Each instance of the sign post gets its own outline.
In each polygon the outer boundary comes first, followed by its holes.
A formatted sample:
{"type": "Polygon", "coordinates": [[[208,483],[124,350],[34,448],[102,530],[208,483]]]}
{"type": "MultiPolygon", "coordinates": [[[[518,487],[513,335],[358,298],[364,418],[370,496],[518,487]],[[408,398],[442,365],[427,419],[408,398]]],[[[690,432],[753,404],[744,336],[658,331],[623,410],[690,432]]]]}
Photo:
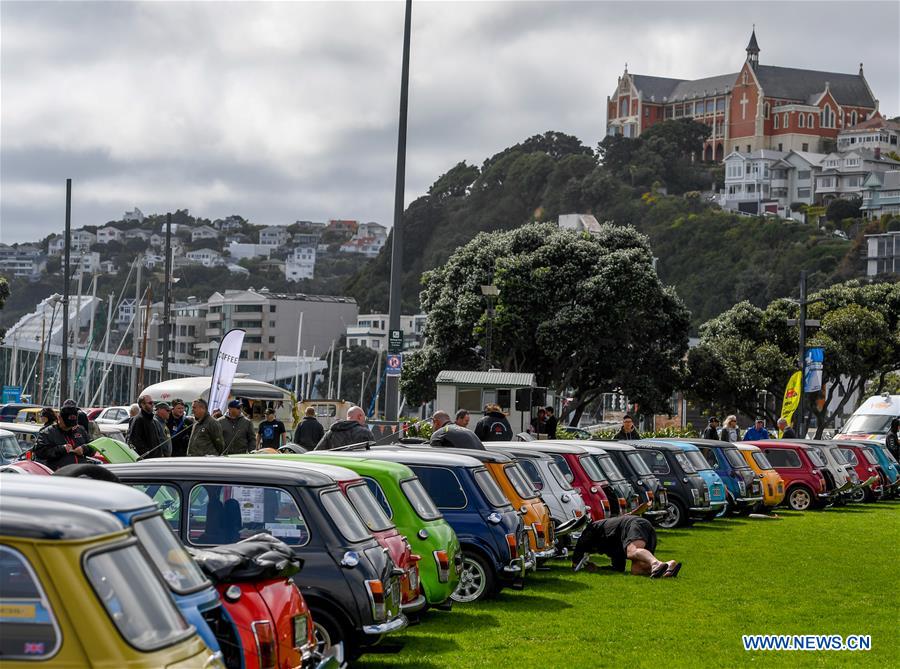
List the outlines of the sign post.
{"type": "Polygon", "coordinates": [[[395,354],[399,354],[403,352],[404,334],[402,330],[395,330],[389,330],[388,347],[388,353],[395,354]]]}

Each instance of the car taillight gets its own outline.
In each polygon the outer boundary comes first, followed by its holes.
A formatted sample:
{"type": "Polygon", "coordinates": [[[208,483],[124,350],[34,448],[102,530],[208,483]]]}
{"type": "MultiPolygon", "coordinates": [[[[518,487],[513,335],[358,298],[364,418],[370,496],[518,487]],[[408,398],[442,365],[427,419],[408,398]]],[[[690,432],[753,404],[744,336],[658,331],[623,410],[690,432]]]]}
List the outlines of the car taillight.
{"type": "Polygon", "coordinates": [[[276,665],[276,645],[274,627],[270,621],[255,621],[250,624],[256,641],[258,657],[258,662],[260,669],[275,669],[276,665]]]}
{"type": "Polygon", "coordinates": [[[626,500],[623,498],[619,497],[618,499],[619,507],[624,514],[626,508],[628,508],[626,500]]]}
{"type": "Polygon", "coordinates": [[[447,552],[443,550],[438,550],[433,552],[434,558],[438,567],[438,578],[440,582],[445,583],[449,581],[450,571],[450,560],[447,552]]]}
{"type": "Polygon", "coordinates": [[[372,606],[373,616],[375,620],[384,620],[386,617],[386,601],[383,583],[379,580],[367,580],[366,585],[372,606]]]}
{"type": "Polygon", "coordinates": [[[308,616],[304,614],[300,614],[293,617],[293,646],[298,649],[308,645],[309,643],[309,631],[308,616]]]}
{"type": "Polygon", "coordinates": [[[648,490],[646,494],[647,494],[647,497],[648,503],[652,504],[654,500],[655,496],[653,492],[648,490]]]}
{"type": "Polygon", "coordinates": [[[507,534],[505,536],[509,551],[510,555],[510,558],[514,560],[517,559],[519,554],[517,538],[515,534],[507,534]]]}
{"type": "Polygon", "coordinates": [[[544,533],[544,529],[542,523],[536,522],[532,524],[534,530],[536,539],[536,544],[540,549],[545,545],[546,541],[544,533]]]}

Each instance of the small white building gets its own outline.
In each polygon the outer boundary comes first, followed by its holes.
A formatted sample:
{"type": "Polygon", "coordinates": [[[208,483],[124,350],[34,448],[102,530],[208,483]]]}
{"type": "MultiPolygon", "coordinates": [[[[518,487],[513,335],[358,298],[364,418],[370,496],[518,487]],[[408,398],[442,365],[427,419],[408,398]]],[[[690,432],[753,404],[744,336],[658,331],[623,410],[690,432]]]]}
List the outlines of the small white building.
{"type": "MultiPolygon", "coordinates": [[[[525,388],[535,388],[534,374],[506,372],[496,370],[484,371],[462,371],[444,370],[438,373],[436,381],[436,390],[435,409],[445,411],[452,416],[460,409],[465,409],[471,413],[470,429],[474,429],[479,416],[483,416],[483,407],[488,404],[498,404],[507,417],[514,434],[525,431],[529,427],[531,418],[530,412],[516,410],[516,391],[525,388]]],[[[547,404],[547,397],[540,404],[547,404]]]]}
{"type": "Polygon", "coordinates": [[[842,152],[852,151],[859,148],[878,149],[885,153],[891,151],[900,152],[900,122],[886,119],[877,111],[867,120],[856,123],[855,112],[851,112],[850,125],[838,133],[837,142],[837,151],[842,152]]]}
{"type": "MultiPolygon", "coordinates": [[[[83,230],[73,230],[71,234],[70,254],[75,253],[88,252],[97,239],[96,234],[83,230]]],[[[65,239],[64,235],[53,236],[48,245],[48,251],[50,255],[63,255],[65,251],[65,239]]]]}
{"type": "Polygon", "coordinates": [[[871,277],[883,274],[900,273],[900,230],[880,234],[866,235],[867,251],[867,267],[866,276],[871,277]]]}
{"type": "Polygon", "coordinates": [[[900,215],[900,170],[893,170],[881,173],[876,172],[869,174],[863,185],[862,202],[861,208],[864,216],[868,218],[881,217],[887,215],[900,215]]]}
{"type": "Polygon", "coordinates": [[[119,242],[122,240],[122,231],[117,228],[110,226],[97,229],[97,234],[96,243],[101,244],[106,244],[112,241],[119,242]]]}
{"type": "Polygon", "coordinates": [[[588,232],[592,234],[597,234],[600,230],[600,224],[594,216],[589,214],[565,214],[559,216],[558,223],[559,228],[573,230],[577,232],[588,232]]]}
{"type": "Polygon", "coordinates": [[[123,217],[123,221],[128,222],[132,222],[143,223],[145,217],[139,208],[135,207],[133,211],[126,211],[123,217]]]}
{"type": "Polygon", "coordinates": [[[341,252],[359,254],[369,257],[373,257],[377,256],[386,243],[387,237],[387,228],[380,224],[373,222],[363,223],[358,225],[354,236],[340,247],[341,252]]]}
{"type": "MultiPolygon", "coordinates": [[[[388,346],[389,314],[360,314],[355,325],[347,326],[345,334],[347,346],[358,346],[380,350],[387,350],[388,346]]],[[[404,351],[419,347],[423,344],[425,324],[427,318],[426,314],[400,315],[400,328],[404,336],[404,351]]]]}
{"type": "Polygon", "coordinates": [[[148,269],[154,269],[158,267],[164,267],[165,257],[159,254],[148,251],[143,255],[143,265],[148,269]]]}
{"type": "Polygon", "coordinates": [[[140,239],[145,242],[149,241],[151,235],[151,231],[144,229],[138,228],[134,228],[136,229],[127,230],[123,232],[122,236],[125,240],[140,239]]]}
{"type": "Polygon", "coordinates": [[[827,155],[822,162],[822,170],[816,177],[816,192],[818,200],[826,204],[836,199],[862,195],[864,182],[869,174],[885,172],[900,169],[900,163],[882,155],[880,149],[858,148],[843,153],[835,152],[827,155]]]}
{"type": "Polygon", "coordinates": [[[310,279],[314,277],[315,266],[316,262],[316,247],[297,247],[287,259],[285,263],[285,278],[289,281],[298,281],[304,279],[310,279]]]}
{"type": "Polygon", "coordinates": [[[194,262],[208,268],[219,266],[225,264],[221,254],[215,250],[206,248],[186,252],[185,257],[194,262]]]}
{"type": "Polygon", "coordinates": [[[82,253],[76,260],[76,267],[80,269],[84,274],[92,274],[100,272],[100,254],[97,252],[88,252],[86,253],[82,253]]]}
{"type": "Polygon", "coordinates": [[[245,243],[231,242],[227,248],[231,258],[236,260],[256,258],[260,257],[268,259],[274,247],[269,245],[261,244],[245,243]]]}
{"type": "Polygon", "coordinates": [[[118,268],[112,260],[105,260],[100,262],[99,269],[101,273],[109,275],[114,275],[118,273],[118,268]]]}
{"type": "Polygon", "coordinates": [[[191,229],[191,241],[195,242],[199,240],[217,239],[219,235],[218,231],[211,227],[203,225],[203,226],[196,227],[191,229]]]}
{"type": "Polygon", "coordinates": [[[290,238],[287,228],[283,226],[270,226],[259,231],[259,245],[282,246],[286,244],[290,238]]]}

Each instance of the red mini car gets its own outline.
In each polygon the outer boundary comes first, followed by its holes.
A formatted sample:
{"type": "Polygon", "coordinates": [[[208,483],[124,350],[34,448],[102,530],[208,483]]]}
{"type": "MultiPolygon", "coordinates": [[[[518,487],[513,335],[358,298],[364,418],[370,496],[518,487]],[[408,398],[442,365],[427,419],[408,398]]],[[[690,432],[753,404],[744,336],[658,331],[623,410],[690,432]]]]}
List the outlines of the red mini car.
{"type": "Polygon", "coordinates": [[[784,479],[785,491],[784,503],[791,509],[800,511],[812,508],[823,508],[830,503],[834,491],[829,489],[823,469],[827,467],[827,462],[817,447],[794,442],[771,440],[748,441],[763,451],[768,461],[784,479]]]}
{"type": "Polygon", "coordinates": [[[593,456],[584,449],[570,443],[554,441],[530,441],[517,444],[517,447],[533,449],[552,457],[570,484],[582,497],[590,512],[591,521],[602,520],[611,516],[610,502],[599,481],[605,481],[605,477],[593,459],[593,456]]]}
{"type": "Polygon", "coordinates": [[[855,470],[861,482],[871,481],[870,485],[864,486],[857,491],[859,498],[853,500],[871,502],[882,498],[886,478],[871,447],[866,446],[864,442],[854,443],[846,441],[836,443],[846,459],[855,470]]]}

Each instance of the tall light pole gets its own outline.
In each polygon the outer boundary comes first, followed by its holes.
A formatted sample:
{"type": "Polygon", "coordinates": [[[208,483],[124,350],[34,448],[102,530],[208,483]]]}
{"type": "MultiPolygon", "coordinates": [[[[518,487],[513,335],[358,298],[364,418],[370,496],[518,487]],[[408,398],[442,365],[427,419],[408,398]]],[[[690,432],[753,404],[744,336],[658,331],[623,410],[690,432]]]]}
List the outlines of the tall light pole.
{"type": "Polygon", "coordinates": [[[169,377],[169,364],[171,293],[171,278],[172,266],[171,243],[171,213],[167,213],[166,218],[164,289],[163,314],[162,325],[162,357],[160,375],[160,381],[167,381],[169,377]]]}
{"type": "Polygon", "coordinates": [[[487,371],[491,368],[492,360],[492,332],[494,313],[494,302],[499,295],[499,288],[493,284],[480,286],[481,292],[487,303],[486,316],[487,314],[487,322],[486,341],[484,363],[484,370],[487,371]]]}
{"type": "Polygon", "coordinates": [[[69,385],[68,352],[69,304],[70,260],[71,228],[71,198],[72,178],[66,178],[66,199],[64,245],[63,280],[64,286],[62,302],[63,318],[62,347],[60,365],[60,404],[68,397],[69,385]]]}
{"type": "MultiPolygon", "coordinates": [[[[398,141],[395,186],[395,196],[392,241],[392,253],[390,283],[389,328],[393,330],[400,329],[402,268],[402,251],[403,237],[401,224],[404,204],[405,182],[405,164],[406,152],[410,41],[412,0],[406,0],[400,98],[398,141]]],[[[399,378],[395,376],[387,376],[385,406],[387,421],[398,421],[399,397],[399,378]]]]}

